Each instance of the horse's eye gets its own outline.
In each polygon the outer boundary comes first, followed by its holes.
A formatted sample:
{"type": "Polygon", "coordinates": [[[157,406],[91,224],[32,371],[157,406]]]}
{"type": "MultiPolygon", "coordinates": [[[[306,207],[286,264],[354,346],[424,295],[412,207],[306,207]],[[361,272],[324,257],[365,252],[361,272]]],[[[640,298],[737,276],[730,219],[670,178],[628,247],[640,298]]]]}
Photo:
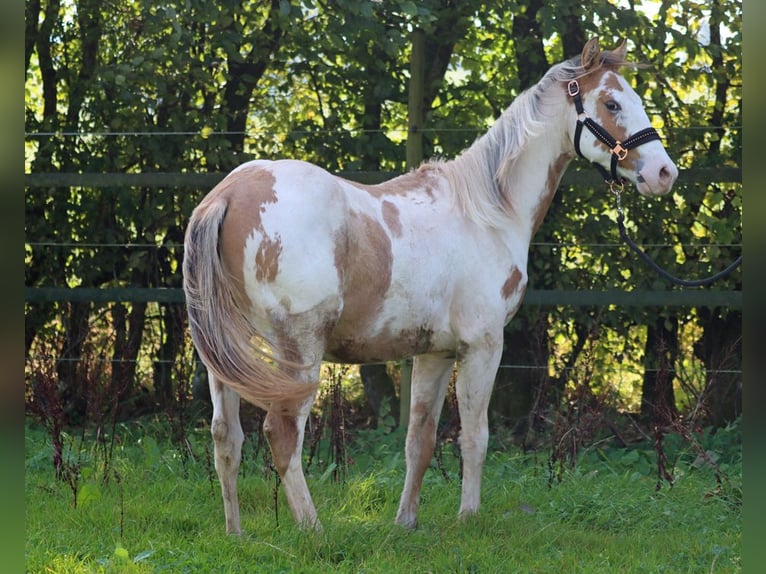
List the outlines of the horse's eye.
{"type": "Polygon", "coordinates": [[[613,112],[617,112],[621,110],[621,106],[615,101],[613,100],[609,100],[604,104],[608,111],[613,112]]]}

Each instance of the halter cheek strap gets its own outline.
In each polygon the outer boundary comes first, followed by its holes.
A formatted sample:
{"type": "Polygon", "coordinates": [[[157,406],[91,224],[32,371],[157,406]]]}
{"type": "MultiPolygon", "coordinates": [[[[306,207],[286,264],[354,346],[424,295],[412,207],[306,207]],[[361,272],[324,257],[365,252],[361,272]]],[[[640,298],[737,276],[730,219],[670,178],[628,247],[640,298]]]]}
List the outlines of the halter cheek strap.
{"type": "Polygon", "coordinates": [[[623,184],[623,179],[617,173],[618,163],[626,158],[629,150],[653,140],[659,140],[660,136],[654,128],[649,127],[637,132],[622,142],[618,141],[600,125],[590,118],[584,109],[577,80],[571,80],[567,86],[568,95],[573,99],[578,116],[574,139],[575,150],[579,156],[585,158],[580,149],[580,139],[584,125],[599,140],[611,150],[611,174],[602,165],[596,162],[591,162],[601,174],[607,183],[623,184]]]}

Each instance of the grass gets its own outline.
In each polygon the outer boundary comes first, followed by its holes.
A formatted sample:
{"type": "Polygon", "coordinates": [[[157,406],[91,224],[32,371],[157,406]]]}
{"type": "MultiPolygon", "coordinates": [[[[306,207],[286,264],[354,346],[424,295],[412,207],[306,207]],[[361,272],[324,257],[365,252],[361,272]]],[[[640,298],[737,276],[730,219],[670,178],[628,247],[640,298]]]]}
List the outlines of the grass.
{"type": "Polygon", "coordinates": [[[729,479],[718,485],[712,470],[696,463],[693,455],[680,447],[673,453],[675,484],[657,489],[651,448],[590,450],[558,480],[550,481],[546,454],[524,455],[497,442],[491,446],[485,470],[481,513],[461,524],[455,521],[460,492],[457,458],[444,451],[445,475],[433,467],[424,480],[419,528],[411,533],[393,524],[404,473],[401,433],[388,436],[371,430],[357,433],[350,447],[351,464],[344,482],[335,482],[327,464],[314,461],[308,479],[325,530],[317,535],[296,529],[281,490],[274,510],[274,479],[252,453],[243,464],[240,495],[244,536],[225,536],[219,488],[208,458],[209,435],[204,429],[189,437],[197,458],[184,461],[179,450],[162,439],[157,429],[121,427],[120,442],[109,463],[106,483],[102,479],[106,466],[99,450],[91,447],[78,455],[81,469],[76,495],[68,482],[56,479],[51,462],[52,451],[45,433],[32,425],[26,425],[26,571],[44,573],[145,572],[371,572],[678,573],[741,573],[741,456],[736,448],[716,454],[729,479]]]}

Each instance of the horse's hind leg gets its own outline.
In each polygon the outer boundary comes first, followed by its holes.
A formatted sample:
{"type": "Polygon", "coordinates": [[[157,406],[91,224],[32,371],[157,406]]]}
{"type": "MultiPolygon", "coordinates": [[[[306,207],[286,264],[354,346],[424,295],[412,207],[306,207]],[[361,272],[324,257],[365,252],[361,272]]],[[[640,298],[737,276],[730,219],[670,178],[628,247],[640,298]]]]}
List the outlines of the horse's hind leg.
{"type": "MultiPolygon", "coordinates": [[[[273,404],[268,412],[263,425],[264,432],[269,442],[273,461],[282,482],[287,500],[297,524],[304,528],[322,529],[307,485],[302,466],[302,451],[306,422],[314,399],[313,395],[299,407],[297,415],[284,415],[280,404],[273,404]]],[[[307,383],[319,380],[321,361],[313,367],[297,374],[298,378],[307,383]]],[[[290,358],[304,364],[310,362],[296,354],[290,358]]],[[[313,356],[322,356],[317,350],[313,356]]],[[[308,342],[303,348],[309,348],[308,342]]]]}
{"type": "Polygon", "coordinates": [[[437,425],[454,363],[452,359],[424,355],[415,357],[413,368],[410,413],[405,452],[406,456],[406,471],[405,482],[395,523],[413,529],[417,524],[417,512],[419,504],[419,497],[423,478],[433,455],[437,431],[437,425]]]}
{"type": "Polygon", "coordinates": [[[274,404],[267,414],[263,427],[271,449],[273,461],[284,486],[286,497],[296,522],[302,527],[308,528],[321,529],[316,512],[305,478],[302,467],[302,449],[305,425],[312,401],[308,400],[302,406],[297,416],[280,414],[280,407],[274,404]]]}
{"type": "MultiPolygon", "coordinates": [[[[321,530],[321,525],[307,485],[302,466],[302,454],[305,426],[314,398],[313,394],[299,406],[296,414],[285,414],[283,405],[276,403],[271,405],[264,422],[263,428],[271,449],[273,462],[281,478],[287,500],[296,521],[300,527],[321,530]]],[[[296,380],[311,385],[318,383],[326,341],[319,334],[330,332],[340,313],[341,304],[339,299],[330,297],[303,314],[293,314],[281,321],[274,321],[281,329],[275,338],[283,342],[283,347],[279,350],[282,359],[304,366],[293,373],[296,380]]]]}
{"type": "Polygon", "coordinates": [[[241,529],[237,490],[237,476],[241,458],[241,449],[244,437],[240,422],[239,413],[240,398],[238,394],[215,379],[212,373],[208,372],[210,391],[213,408],[213,415],[211,423],[211,432],[214,443],[214,455],[215,467],[220,481],[224,506],[227,534],[241,534],[241,529]]]}

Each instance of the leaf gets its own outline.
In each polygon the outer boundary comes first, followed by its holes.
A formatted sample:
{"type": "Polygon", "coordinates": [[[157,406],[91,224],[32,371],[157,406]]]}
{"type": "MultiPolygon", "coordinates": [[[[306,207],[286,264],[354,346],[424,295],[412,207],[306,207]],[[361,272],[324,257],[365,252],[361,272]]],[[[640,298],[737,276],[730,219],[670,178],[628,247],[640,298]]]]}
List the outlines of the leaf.
{"type": "Polygon", "coordinates": [[[407,0],[401,3],[401,8],[402,12],[408,16],[412,17],[416,17],[419,13],[418,8],[414,1],[407,0]]]}
{"type": "Polygon", "coordinates": [[[711,450],[708,450],[703,454],[698,455],[694,462],[692,464],[693,467],[698,469],[703,467],[707,467],[714,468],[715,465],[719,458],[719,455],[715,452],[711,450]]]}
{"type": "Polygon", "coordinates": [[[114,553],[114,557],[120,561],[129,561],[129,553],[127,549],[122,546],[123,545],[118,544],[115,548],[114,553]]]}
{"type": "Polygon", "coordinates": [[[101,497],[101,491],[99,485],[94,482],[85,482],[78,490],[76,500],[78,507],[83,507],[100,499],[101,497]]]}
{"type": "Polygon", "coordinates": [[[620,460],[621,464],[623,464],[627,466],[631,466],[639,461],[640,458],[637,450],[629,450],[620,460]]]}
{"type": "Polygon", "coordinates": [[[329,464],[327,468],[321,476],[319,480],[320,483],[323,483],[327,481],[330,477],[337,467],[337,463],[333,462],[329,464]]]}
{"type": "Polygon", "coordinates": [[[141,552],[136,555],[133,560],[134,563],[138,563],[148,558],[154,554],[156,550],[147,550],[142,552],[141,552]]]}

